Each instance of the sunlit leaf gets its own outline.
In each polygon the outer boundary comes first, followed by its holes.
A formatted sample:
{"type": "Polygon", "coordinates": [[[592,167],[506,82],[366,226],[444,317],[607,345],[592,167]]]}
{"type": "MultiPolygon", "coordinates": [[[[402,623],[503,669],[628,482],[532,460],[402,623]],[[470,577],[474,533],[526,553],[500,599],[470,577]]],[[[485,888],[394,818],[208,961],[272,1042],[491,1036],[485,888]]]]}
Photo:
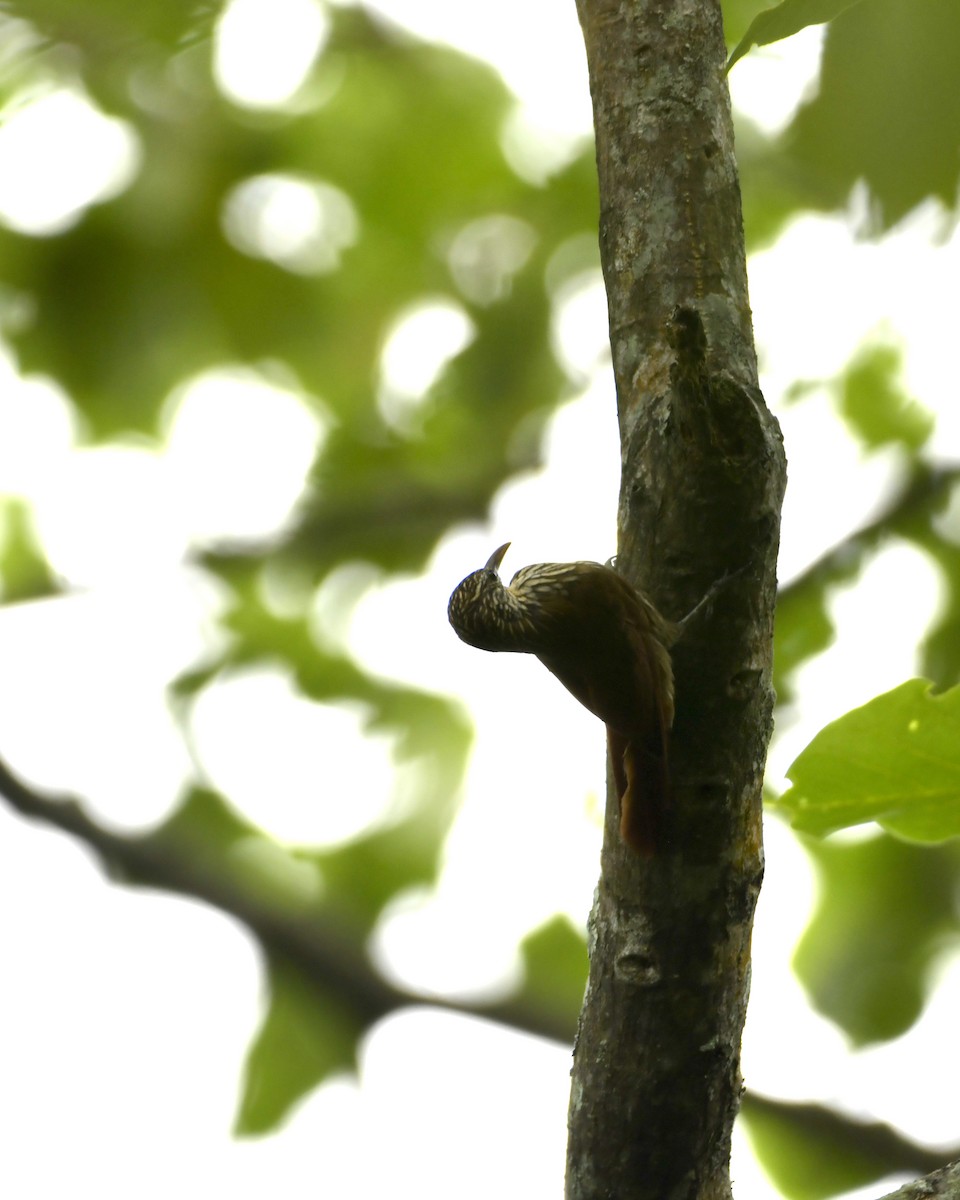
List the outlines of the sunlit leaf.
{"type": "Polygon", "coordinates": [[[874,449],[890,443],[898,443],[912,450],[920,449],[933,430],[934,422],[932,415],[902,392],[897,379],[901,364],[900,354],[894,347],[882,344],[872,346],[861,352],[847,367],[840,382],[839,408],[843,417],[867,448],[874,449]]]}
{"type": "Polygon", "coordinates": [[[914,678],[827,725],[794,762],[787,773],[792,785],[776,806],[786,813],[797,830],[822,835],[875,820],[888,830],[919,841],[937,842],[960,834],[960,686],[937,696],[928,681],[914,678]]]}
{"type": "Polygon", "coordinates": [[[810,25],[821,24],[831,20],[845,9],[863,0],[783,0],[781,3],[758,14],[750,25],[746,33],[731,53],[727,65],[728,70],[755,45],[766,45],[790,36],[810,25]]]}
{"type": "Polygon", "coordinates": [[[269,1000],[266,1016],[248,1054],[234,1131],[241,1135],[263,1134],[276,1127],[299,1099],[335,1072],[354,1069],[357,1041],[363,1030],[362,1022],[331,994],[309,981],[289,964],[271,960],[269,968],[269,1000]]]}
{"type": "Polygon", "coordinates": [[[36,599],[57,594],[60,588],[38,542],[29,510],[25,503],[15,498],[0,499],[0,600],[5,603],[36,599]]]}
{"type": "Polygon", "coordinates": [[[721,0],[724,32],[728,46],[732,48],[736,44],[742,39],[747,29],[757,16],[771,7],[771,0],[721,0]]]}

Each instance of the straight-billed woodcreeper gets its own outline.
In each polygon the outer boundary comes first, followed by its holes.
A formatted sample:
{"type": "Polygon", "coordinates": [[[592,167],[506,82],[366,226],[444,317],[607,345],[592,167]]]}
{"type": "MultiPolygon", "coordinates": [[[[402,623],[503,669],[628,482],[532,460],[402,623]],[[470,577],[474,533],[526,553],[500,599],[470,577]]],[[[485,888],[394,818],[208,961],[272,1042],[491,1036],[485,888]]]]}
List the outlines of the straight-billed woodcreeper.
{"type": "Polygon", "coordinates": [[[449,621],[462,641],[483,650],[533,653],[588,710],[605,722],[612,768],[620,805],[621,838],[636,852],[648,858],[655,849],[669,799],[668,740],[674,712],[673,677],[669,650],[678,630],[658,613],[652,602],[611,567],[588,561],[536,564],[520,569],[505,588],[497,572],[510,542],[496,549],[483,568],[467,576],[452,593],[448,608],[449,621]]]}

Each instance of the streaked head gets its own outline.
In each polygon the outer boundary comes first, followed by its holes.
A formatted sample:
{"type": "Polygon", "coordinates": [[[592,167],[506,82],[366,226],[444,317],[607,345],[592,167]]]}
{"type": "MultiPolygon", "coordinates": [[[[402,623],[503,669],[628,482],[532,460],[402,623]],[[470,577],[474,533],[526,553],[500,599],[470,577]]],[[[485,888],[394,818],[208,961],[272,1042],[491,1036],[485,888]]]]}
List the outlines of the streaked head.
{"type": "Polygon", "coordinates": [[[516,601],[500,581],[498,569],[511,543],[507,542],[499,547],[489,558],[483,568],[471,573],[453,591],[448,604],[448,619],[460,639],[475,647],[492,651],[521,648],[515,644],[522,632],[519,626],[524,622],[516,601]]]}

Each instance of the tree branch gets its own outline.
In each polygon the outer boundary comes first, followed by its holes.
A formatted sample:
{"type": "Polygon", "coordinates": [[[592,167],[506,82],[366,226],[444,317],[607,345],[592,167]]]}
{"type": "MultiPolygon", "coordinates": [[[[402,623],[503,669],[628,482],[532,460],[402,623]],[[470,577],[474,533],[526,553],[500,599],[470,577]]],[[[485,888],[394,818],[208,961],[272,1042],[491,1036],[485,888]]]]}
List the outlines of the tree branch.
{"type": "MultiPolygon", "coordinates": [[[[341,922],[294,915],[226,879],[209,855],[203,859],[169,845],[161,849],[149,838],[120,836],[103,829],[85,811],[76,797],[46,795],[24,783],[0,758],[0,792],[19,815],[54,827],[94,849],[108,870],[134,881],[198,899],[239,920],[250,930],[267,955],[281,957],[368,1025],[403,1008],[427,1006],[495,1022],[509,1028],[569,1045],[574,1037],[574,1021],[516,998],[490,1004],[453,1001],[394,986],[382,978],[361,948],[361,939],[347,936],[341,922]]],[[[886,1123],[861,1121],[817,1104],[798,1104],[748,1092],[743,1099],[744,1114],[772,1115],[796,1125],[802,1131],[826,1138],[878,1161],[878,1175],[896,1171],[931,1172],[945,1158],[960,1157],[960,1145],[938,1153],[908,1139],[886,1123]]],[[[914,1200],[914,1194],[895,1193],[899,1200],[914,1200]]]]}
{"type": "Polygon", "coordinates": [[[750,933],[762,872],[760,788],[772,714],[771,657],[776,560],[785,469],[778,429],[760,397],[749,314],[742,223],[720,8],[715,0],[579,0],[594,109],[600,196],[600,249],[607,294],[622,446],[618,567],[672,619],[690,611],[720,578],[733,577],[674,651],[677,710],[671,741],[672,800],[667,843],[648,864],[623,851],[616,833],[616,802],[608,802],[600,887],[591,920],[590,977],[575,1053],[567,1174],[568,1200],[728,1200],[730,1137],[740,1098],[739,1048],[748,990],[750,933]]]}
{"type": "Polygon", "coordinates": [[[936,1151],[907,1138],[886,1122],[861,1120],[819,1104],[786,1101],[746,1091],[741,1106],[744,1117],[772,1118],[791,1126],[792,1131],[807,1138],[809,1144],[821,1146],[826,1154],[835,1147],[844,1156],[856,1155],[875,1164],[875,1179],[902,1171],[921,1175],[941,1169],[943,1162],[960,1156],[960,1145],[936,1151]]]}
{"type": "Polygon", "coordinates": [[[880,1200],[930,1200],[936,1196],[945,1200],[958,1200],[960,1196],[960,1161],[955,1161],[920,1179],[911,1182],[893,1192],[886,1195],[880,1200]]]}
{"type": "Polygon", "coordinates": [[[574,1022],[529,1006],[523,998],[484,1005],[431,997],[393,985],[376,972],[363,949],[365,938],[360,930],[350,930],[342,915],[293,912],[248,888],[214,853],[198,853],[196,844],[158,843],[154,836],[130,837],[110,832],[91,819],[75,796],[47,796],[28,786],[0,758],[0,791],[19,814],[69,833],[96,851],[108,872],[140,885],[154,886],[200,900],[243,922],[270,955],[279,955],[315,983],[342,996],[351,1011],[367,1026],[401,1008],[426,1004],[451,1012],[483,1017],[519,1030],[565,1042],[572,1041],[574,1022]]]}

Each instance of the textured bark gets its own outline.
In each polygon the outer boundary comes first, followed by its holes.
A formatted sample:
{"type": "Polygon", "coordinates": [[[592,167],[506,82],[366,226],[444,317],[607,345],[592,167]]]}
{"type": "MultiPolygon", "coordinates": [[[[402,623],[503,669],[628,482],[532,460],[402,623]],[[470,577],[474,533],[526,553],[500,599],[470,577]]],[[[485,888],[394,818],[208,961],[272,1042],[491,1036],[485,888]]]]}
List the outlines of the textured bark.
{"type": "Polygon", "coordinates": [[[671,747],[673,787],[666,842],[649,863],[625,850],[617,835],[615,802],[608,801],[601,879],[590,923],[591,968],[574,1058],[567,1177],[569,1199],[729,1197],[729,1146],[741,1088],[739,1048],[749,985],[749,951],[753,914],[762,876],[761,785],[773,703],[770,675],[776,560],[785,466],[779,432],[758,391],[747,291],[741,216],[719,5],[712,0],[579,0],[593,95],[600,188],[600,246],[607,291],[623,456],[619,521],[620,569],[653,596],[664,615],[677,620],[711,595],[689,620],[674,654],[677,709],[671,747]]]}
{"type": "Polygon", "coordinates": [[[937,1200],[960,1200],[960,1161],[949,1164],[920,1179],[910,1182],[899,1189],[886,1195],[882,1200],[937,1200]]]}
{"type": "Polygon", "coordinates": [[[882,1200],[949,1200],[960,1200],[960,1160],[949,1164],[884,1196],[882,1200]]]}

